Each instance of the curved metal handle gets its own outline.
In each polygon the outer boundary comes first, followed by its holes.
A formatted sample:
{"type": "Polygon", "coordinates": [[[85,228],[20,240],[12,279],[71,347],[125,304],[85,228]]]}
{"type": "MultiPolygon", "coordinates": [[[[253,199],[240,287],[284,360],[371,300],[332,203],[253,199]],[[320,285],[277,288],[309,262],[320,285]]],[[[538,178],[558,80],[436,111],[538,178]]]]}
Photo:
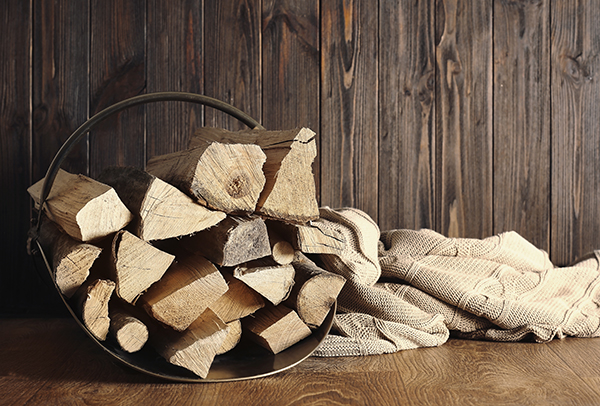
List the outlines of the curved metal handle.
{"type": "Polygon", "coordinates": [[[222,101],[203,95],[181,92],[158,92],[135,96],[112,105],[99,112],[90,118],[84,123],[64,142],[51,163],[46,174],[40,198],[40,205],[37,219],[36,232],[38,235],[41,222],[42,210],[59,169],[62,163],[75,144],[88,132],[97,124],[112,114],[116,113],[131,107],[152,102],[169,101],[178,101],[195,103],[209,106],[227,113],[240,121],[252,129],[264,129],[264,127],[254,119],[240,110],[222,101]]]}

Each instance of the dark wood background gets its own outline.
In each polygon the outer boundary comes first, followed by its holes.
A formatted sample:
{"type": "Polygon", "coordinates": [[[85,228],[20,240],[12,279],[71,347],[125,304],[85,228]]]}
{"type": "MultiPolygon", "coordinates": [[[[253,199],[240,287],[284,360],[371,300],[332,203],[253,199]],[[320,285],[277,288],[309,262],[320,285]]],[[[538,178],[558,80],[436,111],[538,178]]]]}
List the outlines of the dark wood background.
{"type": "MultiPolygon", "coordinates": [[[[144,0],[3,0],[0,9],[0,132],[0,267],[0,315],[53,314],[61,308],[52,290],[40,279],[24,249],[32,208],[25,188],[42,177],[63,141],[90,116],[113,103],[135,95],[158,91],[187,91],[215,97],[242,109],[271,130],[306,126],[318,132],[319,155],[315,167],[320,205],[358,207],[376,219],[381,229],[428,227],[450,236],[479,238],[512,229],[548,252],[556,265],[564,265],[600,246],[600,3],[594,0],[427,0],[415,1],[303,0],[192,0],[174,1],[144,0]]],[[[237,129],[243,126],[216,110],[178,103],[163,103],[136,107],[108,119],[73,150],[63,168],[93,176],[109,164],[143,165],[150,156],[183,148],[191,130],[203,125],[237,129]]]]}

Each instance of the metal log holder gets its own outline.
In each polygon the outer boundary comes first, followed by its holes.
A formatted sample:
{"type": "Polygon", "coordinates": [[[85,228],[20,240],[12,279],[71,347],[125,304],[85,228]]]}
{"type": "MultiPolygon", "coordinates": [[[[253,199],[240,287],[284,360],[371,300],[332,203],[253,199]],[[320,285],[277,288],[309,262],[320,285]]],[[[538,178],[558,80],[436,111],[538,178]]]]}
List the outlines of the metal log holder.
{"type": "Polygon", "coordinates": [[[55,281],[51,264],[38,239],[43,207],[47,199],[59,168],[73,147],[78,142],[97,124],[109,116],[131,107],[147,103],[177,101],[204,105],[223,111],[253,129],[265,129],[261,124],[240,110],[222,101],[203,95],[181,92],[158,92],[133,97],[114,104],[99,112],[90,118],[71,134],[58,151],[48,168],[42,190],[39,211],[36,218],[32,218],[32,225],[29,231],[28,250],[37,263],[41,262],[48,272],[55,290],[71,315],[90,338],[103,350],[121,363],[135,370],[163,379],[182,382],[222,382],[244,380],[268,376],[293,367],[311,355],[326,336],[331,328],[336,310],[335,302],[325,320],[319,328],[313,331],[311,335],[293,346],[275,355],[263,348],[242,337],[242,341],[231,351],[215,357],[207,377],[203,379],[186,369],[169,363],[148,345],[134,353],[128,353],[122,350],[114,338],[110,334],[104,342],[96,339],[83,323],[68,301],[61,293],[55,281]]]}

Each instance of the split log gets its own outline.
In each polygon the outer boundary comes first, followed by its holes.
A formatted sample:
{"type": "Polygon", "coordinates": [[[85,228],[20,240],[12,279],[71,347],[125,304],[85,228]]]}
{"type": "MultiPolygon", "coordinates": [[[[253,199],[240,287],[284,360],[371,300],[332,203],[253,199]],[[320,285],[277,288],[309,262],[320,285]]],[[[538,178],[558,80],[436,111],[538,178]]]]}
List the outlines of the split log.
{"type": "MultiPolygon", "coordinates": [[[[77,240],[85,242],[102,238],[123,228],[133,219],[133,215],[122,202],[113,188],[83,175],[75,175],[59,169],[52,187],[43,209],[48,218],[58,224],[64,231],[77,240]]],[[[41,196],[44,178],[30,187],[28,191],[34,201],[36,209],[40,210],[41,196]]]]}
{"type": "Polygon", "coordinates": [[[74,296],[76,298],[82,322],[93,335],[100,341],[104,341],[109,331],[110,324],[109,309],[108,305],[116,284],[112,280],[98,279],[93,281],[87,282],[80,287],[74,296]]]}
{"type": "Polygon", "coordinates": [[[219,299],[208,307],[222,320],[226,323],[242,318],[254,313],[259,309],[265,306],[264,298],[258,293],[239,280],[235,278],[229,272],[221,272],[228,285],[228,290],[219,299]]]}
{"type": "Polygon", "coordinates": [[[238,132],[231,132],[220,129],[205,127],[198,129],[190,141],[189,147],[206,145],[212,142],[239,144],[243,143],[260,145],[266,156],[266,161],[263,168],[266,178],[266,182],[257,204],[256,210],[265,216],[292,222],[304,223],[318,218],[319,214],[312,164],[316,156],[315,133],[307,128],[282,131],[252,130],[246,130],[238,132]]]}
{"type": "Polygon", "coordinates": [[[135,303],[138,297],[155,282],[161,279],[175,258],[174,256],[158,249],[127,231],[122,230],[115,235],[112,245],[112,267],[114,279],[116,283],[116,290],[117,296],[129,303],[135,303]]]}
{"type": "Polygon", "coordinates": [[[227,336],[227,325],[220,320],[212,311],[207,310],[191,324],[187,330],[181,333],[165,328],[152,334],[151,341],[158,353],[166,359],[169,363],[183,367],[191,371],[202,378],[206,378],[215,356],[223,344],[227,336]]]}
{"type": "Polygon", "coordinates": [[[288,348],[294,344],[309,336],[311,332],[310,328],[305,324],[302,321],[294,310],[282,305],[277,306],[268,306],[256,312],[254,316],[248,317],[242,320],[242,324],[245,332],[251,340],[276,354],[288,348]]]}
{"type": "Polygon", "coordinates": [[[275,305],[277,305],[287,298],[294,283],[294,268],[291,264],[287,265],[280,265],[266,259],[259,259],[236,267],[233,272],[233,276],[238,279],[275,305]]]}
{"type": "Polygon", "coordinates": [[[341,254],[345,246],[346,242],[342,233],[330,226],[328,221],[323,219],[319,219],[306,225],[301,225],[289,224],[278,221],[268,220],[267,224],[269,231],[278,232],[285,240],[290,242],[295,249],[308,254],[341,254]]]}
{"type": "Polygon", "coordinates": [[[210,210],[196,202],[178,189],[153,175],[134,167],[111,167],[106,169],[99,175],[98,180],[113,187],[125,205],[136,216],[130,226],[134,234],[146,241],[159,240],[188,235],[213,226],[225,218],[226,214],[222,212],[210,210]]]}
{"type": "Polygon", "coordinates": [[[228,286],[224,278],[214,265],[200,255],[186,253],[177,256],[177,260],[164,275],[161,280],[150,287],[146,293],[141,296],[140,300],[143,307],[150,316],[178,331],[182,331],[188,328],[202,313],[228,290],[228,286]]]}
{"type": "Polygon", "coordinates": [[[263,220],[258,217],[245,217],[229,216],[217,225],[208,230],[201,231],[193,236],[181,239],[181,243],[191,252],[201,254],[217,265],[228,267],[235,266],[248,261],[267,256],[271,254],[267,229],[263,220]]]}
{"type": "Polygon", "coordinates": [[[196,198],[201,204],[213,209],[234,214],[254,212],[260,194],[265,184],[265,178],[262,168],[266,158],[260,147],[252,145],[232,144],[224,144],[215,142],[187,150],[154,157],[148,161],[146,171],[175,186],[187,194],[196,198]]]}
{"type": "Polygon", "coordinates": [[[234,320],[228,323],[227,322],[228,331],[227,335],[222,345],[218,351],[216,355],[220,355],[225,353],[233,349],[240,342],[242,334],[242,324],[240,320],[234,320]]]}
{"type": "Polygon", "coordinates": [[[291,292],[284,304],[296,310],[300,318],[311,328],[316,328],[321,325],[329,312],[331,307],[335,301],[346,281],[344,277],[327,271],[319,267],[302,253],[298,253],[293,263],[295,271],[295,282],[291,292]]]}
{"type": "Polygon", "coordinates": [[[44,252],[50,256],[53,270],[53,275],[60,292],[68,298],[72,297],[77,290],[85,281],[89,275],[90,269],[102,251],[100,247],[86,243],[79,242],[60,230],[55,223],[44,217],[40,227],[39,241],[44,249],[44,252]]]}
{"type": "Polygon", "coordinates": [[[109,307],[110,321],[110,332],[115,338],[122,349],[127,352],[131,353],[139,351],[146,343],[149,335],[146,324],[129,312],[125,307],[111,303],[109,307]]]}

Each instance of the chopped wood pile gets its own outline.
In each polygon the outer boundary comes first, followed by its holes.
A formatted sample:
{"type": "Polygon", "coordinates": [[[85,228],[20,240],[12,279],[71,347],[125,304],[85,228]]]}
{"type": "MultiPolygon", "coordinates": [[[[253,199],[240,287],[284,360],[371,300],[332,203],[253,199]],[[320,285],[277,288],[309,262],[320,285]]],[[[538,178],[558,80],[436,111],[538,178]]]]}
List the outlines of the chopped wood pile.
{"type": "MultiPolygon", "coordinates": [[[[248,339],[276,354],[304,339],[322,324],[345,282],[344,278],[321,269],[308,257],[323,253],[332,254],[344,248],[344,240],[319,219],[312,165],[316,152],[314,133],[307,128],[284,131],[249,130],[234,132],[213,128],[202,128],[193,135],[187,150],[151,158],[145,170],[128,167],[111,167],[103,171],[96,180],[59,170],[50,193],[42,208],[44,214],[38,238],[50,260],[57,287],[80,316],[82,322],[99,341],[114,339],[125,352],[135,352],[148,345],[168,361],[205,378],[215,357],[232,349],[243,339],[248,339]]],[[[27,189],[39,211],[43,179],[27,189]]]]}

